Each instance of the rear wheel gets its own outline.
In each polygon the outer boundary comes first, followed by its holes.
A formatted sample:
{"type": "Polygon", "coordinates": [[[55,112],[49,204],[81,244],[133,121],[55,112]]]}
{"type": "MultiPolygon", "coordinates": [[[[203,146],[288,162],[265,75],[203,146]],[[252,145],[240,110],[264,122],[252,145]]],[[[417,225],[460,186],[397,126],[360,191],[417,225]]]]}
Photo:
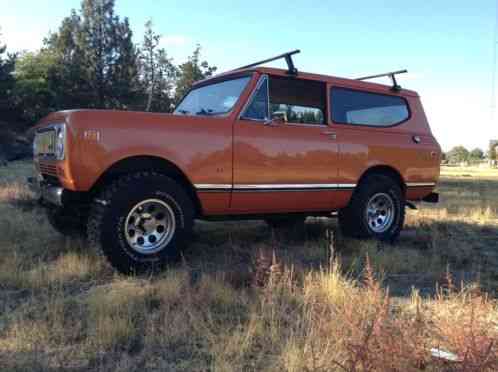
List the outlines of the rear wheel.
{"type": "Polygon", "coordinates": [[[393,241],[398,237],[403,227],[405,214],[405,203],[404,196],[398,183],[389,177],[382,175],[370,175],[360,185],[353,195],[349,205],[345,208],[339,211],[339,224],[344,235],[359,238],[374,238],[385,241],[393,241]]]}
{"type": "Polygon", "coordinates": [[[147,272],[153,269],[159,269],[179,258],[182,249],[190,239],[194,216],[194,207],[192,202],[180,185],[170,178],[164,175],[150,172],[142,172],[125,176],[104,189],[92,207],[89,219],[88,232],[90,242],[101,250],[113,267],[122,273],[126,274],[147,272]]]}

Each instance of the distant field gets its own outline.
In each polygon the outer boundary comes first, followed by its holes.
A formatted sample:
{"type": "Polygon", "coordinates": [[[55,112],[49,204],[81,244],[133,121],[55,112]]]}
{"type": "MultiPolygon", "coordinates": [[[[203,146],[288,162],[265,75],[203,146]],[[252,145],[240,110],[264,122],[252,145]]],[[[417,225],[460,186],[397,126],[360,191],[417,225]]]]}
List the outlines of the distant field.
{"type": "Polygon", "coordinates": [[[185,253],[183,262],[156,276],[127,278],[114,273],[97,253],[89,249],[84,240],[64,238],[52,230],[24,184],[24,179],[31,171],[30,164],[19,162],[0,169],[0,371],[20,370],[129,371],[264,371],[268,370],[287,371],[497,371],[498,365],[498,171],[473,168],[443,167],[440,185],[441,201],[438,205],[420,204],[418,211],[408,211],[405,231],[396,245],[346,239],[341,236],[333,219],[310,219],[301,231],[270,230],[263,222],[197,223],[193,243],[185,253]],[[462,360],[450,366],[431,356],[430,349],[436,347],[455,353],[462,360]],[[330,264],[326,230],[335,231],[335,248],[339,257],[330,264]]]}
{"type": "Polygon", "coordinates": [[[464,177],[487,178],[498,178],[498,168],[492,168],[470,167],[461,167],[445,166],[441,166],[441,175],[444,177],[464,177]]]}

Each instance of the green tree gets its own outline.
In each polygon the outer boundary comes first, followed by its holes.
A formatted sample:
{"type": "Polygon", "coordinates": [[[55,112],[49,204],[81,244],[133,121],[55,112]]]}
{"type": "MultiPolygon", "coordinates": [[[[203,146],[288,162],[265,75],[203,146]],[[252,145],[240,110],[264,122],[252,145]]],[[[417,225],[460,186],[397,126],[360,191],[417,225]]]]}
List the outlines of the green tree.
{"type": "Polygon", "coordinates": [[[496,150],[498,146],[498,141],[492,141],[494,140],[490,141],[488,152],[488,159],[494,161],[498,159],[498,155],[496,150]]]}
{"type": "Polygon", "coordinates": [[[56,108],[55,92],[50,88],[49,75],[51,70],[55,62],[55,56],[47,50],[43,50],[39,52],[31,52],[22,54],[17,60],[15,67],[16,82],[12,96],[13,102],[21,116],[25,121],[34,122],[56,108]]]}
{"type": "Polygon", "coordinates": [[[11,115],[12,107],[12,91],[14,87],[15,80],[13,74],[15,65],[16,55],[6,53],[7,46],[2,43],[1,36],[2,36],[0,31],[0,115],[4,118],[11,115]]]}
{"type": "Polygon", "coordinates": [[[114,12],[114,0],[82,0],[80,12],[72,10],[70,15],[64,19],[58,31],[50,35],[45,41],[45,49],[55,56],[55,61],[48,74],[48,84],[54,92],[57,109],[76,108],[125,108],[134,107],[138,99],[140,92],[138,69],[138,52],[132,41],[132,32],[127,17],[122,21],[114,12]]]}
{"type": "Polygon", "coordinates": [[[463,146],[457,146],[455,147],[454,147],[448,152],[446,156],[449,162],[454,164],[463,162],[468,161],[469,157],[469,151],[463,146]]]}
{"type": "Polygon", "coordinates": [[[137,55],[135,47],[132,42],[132,33],[127,18],[122,22],[114,12],[115,0],[83,0],[81,8],[81,28],[77,39],[82,49],[82,60],[85,70],[85,75],[95,95],[93,105],[98,108],[125,108],[129,102],[123,102],[123,98],[133,97],[138,79],[137,55]]]}
{"type": "Polygon", "coordinates": [[[133,35],[130,27],[128,18],[124,18],[123,22],[117,22],[116,27],[117,32],[116,39],[116,51],[112,52],[117,54],[117,58],[111,65],[109,71],[110,91],[108,96],[111,100],[111,107],[122,108],[120,109],[138,108],[139,100],[141,96],[141,87],[139,81],[139,51],[134,44],[132,39],[133,35]]]}
{"type": "Polygon", "coordinates": [[[142,106],[146,111],[169,112],[173,102],[172,95],[172,91],[177,73],[177,69],[173,64],[171,59],[169,59],[165,50],[159,46],[161,36],[155,33],[152,27],[152,22],[149,20],[145,25],[146,29],[140,55],[140,66],[143,86],[145,93],[145,99],[146,103],[142,106]]]}
{"type": "Polygon", "coordinates": [[[469,160],[474,161],[478,161],[483,159],[484,157],[484,151],[479,148],[474,148],[469,154],[469,160]]]}
{"type": "Polygon", "coordinates": [[[192,55],[188,59],[188,61],[180,65],[179,68],[178,78],[176,88],[176,102],[178,102],[192,86],[194,82],[204,79],[213,75],[213,73],[218,69],[214,66],[209,66],[208,61],[200,61],[200,56],[201,46],[198,44],[192,55]]]}
{"type": "Polygon", "coordinates": [[[84,48],[84,41],[82,37],[82,31],[81,18],[74,9],[70,15],[63,20],[58,32],[50,35],[45,40],[45,49],[54,55],[54,63],[48,72],[49,86],[54,90],[56,106],[59,109],[93,107],[95,94],[88,78],[88,72],[82,62],[85,60],[84,48]]]}

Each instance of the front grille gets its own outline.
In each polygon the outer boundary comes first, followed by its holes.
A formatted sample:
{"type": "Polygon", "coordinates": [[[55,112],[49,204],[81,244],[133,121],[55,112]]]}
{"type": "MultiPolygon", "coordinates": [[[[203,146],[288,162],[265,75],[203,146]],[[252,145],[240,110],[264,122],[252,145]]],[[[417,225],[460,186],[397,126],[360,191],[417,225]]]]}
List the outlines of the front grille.
{"type": "Polygon", "coordinates": [[[57,169],[55,165],[43,163],[41,161],[39,165],[40,173],[43,175],[47,175],[57,177],[57,169]]]}

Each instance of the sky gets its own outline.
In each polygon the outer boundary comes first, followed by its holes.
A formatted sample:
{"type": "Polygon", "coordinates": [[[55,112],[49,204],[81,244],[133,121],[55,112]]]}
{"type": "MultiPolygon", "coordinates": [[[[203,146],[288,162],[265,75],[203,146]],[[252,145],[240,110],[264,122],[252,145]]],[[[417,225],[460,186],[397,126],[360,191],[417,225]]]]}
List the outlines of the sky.
{"type": "MultiPolygon", "coordinates": [[[[175,1],[153,0],[116,0],[116,13],[122,17],[129,17],[136,44],[142,41],[145,21],[151,19],[157,32],[162,35],[161,44],[177,64],[185,61],[198,43],[202,45],[202,56],[221,71],[227,70],[294,49],[301,49],[301,53],[294,58],[298,70],[344,77],[356,77],[407,68],[409,72],[398,79],[401,86],[417,91],[420,95],[433,132],[445,150],[457,145],[487,149],[489,139],[498,137],[498,98],[492,99],[494,33],[498,0],[438,0],[421,2],[415,1],[339,1],[331,0],[285,1],[191,0],[175,1]]],[[[0,32],[10,51],[39,49],[43,39],[50,31],[56,32],[62,20],[73,8],[79,9],[81,0],[0,0],[0,32]]],[[[270,65],[283,67],[282,61],[270,65]]]]}

